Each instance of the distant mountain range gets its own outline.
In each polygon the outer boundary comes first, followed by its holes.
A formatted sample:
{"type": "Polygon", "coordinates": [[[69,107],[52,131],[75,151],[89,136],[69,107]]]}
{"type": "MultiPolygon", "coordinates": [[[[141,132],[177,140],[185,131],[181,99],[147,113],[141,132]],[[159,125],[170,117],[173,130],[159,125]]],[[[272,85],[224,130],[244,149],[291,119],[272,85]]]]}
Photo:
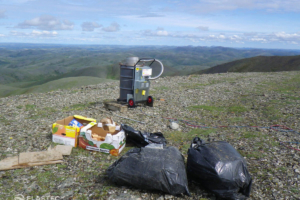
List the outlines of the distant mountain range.
{"type": "MultiPolygon", "coordinates": [[[[249,48],[240,49],[221,47],[183,46],[179,47],[173,46],[128,46],[106,45],[71,45],[29,44],[0,43],[0,97],[18,94],[54,90],[49,85],[54,85],[58,88],[72,87],[65,81],[73,81],[77,78],[81,82],[76,82],[75,85],[94,84],[108,80],[119,80],[119,63],[128,57],[135,56],[142,58],[146,57],[155,58],[161,60],[165,67],[164,76],[185,75],[193,73],[215,73],[224,72],[229,70],[236,71],[242,71],[253,70],[257,68],[264,68],[263,70],[270,71],[278,69],[277,64],[281,63],[285,63],[286,69],[294,69],[297,64],[292,62],[289,58],[299,58],[295,55],[300,55],[300,50],[248,49],[249,48]],[[245,64],[239,64],[241,59],[245,59],[245,64]],[[89,77],[91,81],[83,81],[89,77]],[[269,58],[269,61],[264,61],[264,59],[269,58]],[[283,59],[281,56],[289,56],[283,59]],[[55,82],[63,84],[61,86],[55,82]],[[232,64],[236,67],[231,68],[232,64]]],[[[154,66],[154,75],[158,68],[154,66]]]]}
{"type": "Polygon", "coordinates": [[[291,71],[300,70],[300,56],[256,56],[258,57],[247,58],[230,62],[212,67],[208,69],[199,71],[198,73],[214,73],[237,72],[268,72],[287,71],[291,71]]]}

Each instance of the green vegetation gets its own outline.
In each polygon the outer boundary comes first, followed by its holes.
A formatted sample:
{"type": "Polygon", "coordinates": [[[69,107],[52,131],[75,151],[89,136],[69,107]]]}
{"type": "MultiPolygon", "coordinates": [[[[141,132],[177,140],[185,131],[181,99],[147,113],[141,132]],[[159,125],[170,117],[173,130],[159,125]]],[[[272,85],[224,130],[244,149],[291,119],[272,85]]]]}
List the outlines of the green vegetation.
{"type": "MultiPolygon", "coordinates": [[[[128,57],[132,56],[157,58],[163,62],[165,69],[163,76],[178,75],[186,75],[224,63],[240,59],[262,55],[270,56],[277,55],[298,55],[299,51],[287,50],[276,50],[238,49],[219,47],[191,47],[193,46],[180,47],[158,46],[160,47],[148,46],[104,46],[74,45],[70,46],[52,45],[43,45],[21,44],[11,45],[1,44],[0,55],[0,97],[37,92],[46,92],[59,89],[64,89],[86,85],[95,84],[119,79],[119,63],[128,57]]],[[[298,64],[297,57],[284,57],[285,62],[279,62],[282,58],[274,56],[266,58],[272,63],[261,62],[265,64],[262,68],[266,71],[278,71],[276,67],[269,68],[268,66],[273,66],[278,63],[290,63],[291,59],[294,59],[289,66],[296,66],[298,64]]],[[[237,71],[252,71],[243,63],[243,70],[237,68],[237,71]]],[[[153,74],[157,74],[158,67],[153,64],[153,74]]],[[[218,80],[212,80],[207,84],[213,84],[218,83],[218,80]]],[[[296,70],[300,68],[291,67],[284,70],[296,70]]],[[[201,85],[190,86],[193,87],[200,87],[201,85]]],[[[259,60],[265,57],[257,57],[259,60]]],[[[231,63],[230,67],[236,63],[231,63]]],[[[251,63],[252,61],[246,61],[251,63]]]]}
{"type": "Polygon", "coordinates": [[[5,125],[9,125],[10,124],[9,120],[7,120],[4,116],[0,115],[0,123],[4,123],[5,125]]]}
{"type": "MultiPolygon", "coordinates": [[[[135,117],[150,124],[158,124],[167,140],[169,146],[174,146],[179,149],[186,159],[188,150],[194,137],[199,137],[207,143],[215,141],[227,141],[247,160],[249,173],[261,187],[259,193],[264,195],[268,198],[273,198],[270,193],[274,189],[278,191],[283,188],[287,193],[281,196],[299,196],[298,185],[289,185],[290,178],[297,174],[291,163],[299,157],[292,150],[280,145],[278,141],[297,141],[295,133],[278,132],[268,128],[252,127],[227,127],[232,125],[241,126],[248,125],[268,127],[273,124],[283,124],[298,131],[298,125],[294,124],[299,118],[297,107],[299,103],[299,89],[300,81],[295,74],[290,77],[269,74],[255,74],[255,76],[263,76],[259,80],[255,80],[254,85],[246,89],[237,87],[229,89],[233,96],[226,97],[226,92],[215,87],[220,97],[207,99],[200,102],[197,95],[189,99],[188,103],[195,102],[189,107],[180,107],[180,113],[175,110],[168,110],[172,106],[177,105],[181,106],[181,102],[175,102],[176,100],[162,96],[168,104],[162,104],[152,109],[148,107],[141,109],[151,114],[188,120],[193,124],[200,124],[215,128],[193,128],[179,121],[181,130],[176,131],[166,128],[169,120],[143,115],[138,109],[135,117]],[[258,81],[266,77],[266,81],[262,83],[258,81]],[[279,179],[281,184],[276,184],[275,179],[279,179]],[[165,125],[162,129],[159,124],[165,125]],[[271,76],[272,81],[268,81],[271,76]],[[283,77],[279,81],[278,77],[283,77]]],[[[59,196],[70,191],[74,192],[72,197],[76,199],[86,199],[92,190],[93,196],[88,197],[95,199],[107,199],[123,193],[124,189],[107,180],[106,170],[109,166],[133,147],[126,146],[119,157],[113,156],[98,152],[91,152],[78,148],[73,148],[71,156],[64,156],[64,162],[60,164],[13,170],[2,174],[3,181],[0,185],[5,193],[9,194],[8,186],[13,185],[18,189],[27,190],[23,182],[18,182],[14,185],[15,180],[19,180],[28,177],[29,186],[33,186],[31,191],[25,191],[27,195],[38,196],[48,193],[59,196]],[[68,185],[68,179],[74,180],[74,184],[61,189],[62,184],[68,185]],[[113,190],[118,192],[113,194],[113,190]]],[[[29,118],[34,119],[38,117],[47,118],[47,114],[51,115],[59,110],[50,107],[42,108],[31,103],[17,107],[28,114],[29,118]]],[[[21,150],[20,144],[24,145],[27,150],[27,139],[35,137],[38,142],[40,137],[45,137],[44,129],[28,133],[26,138],[18,138],[16,142],[10,139],[4,141],[8,141],[11,148],[21,150]]],[[[73,111],[77,113],[96,105],[92,103],[84,104],[80,103],[66,106],[59,111],[66,113],[73,111]]],[[[178,88],[199,89],[205,88],[207,84],[201,84],[194,81],[192,76],[191,84],[183,83],[178,83],[178,88]]],[[[194,194],[200,194],[204,197],[216,198],[204,190],[206,194],[202,193],[202,189],[193,183],[189,183],[190,191],[194,194]]],[[[174,89],[171,85],[156,86],[157,97],[169,90],[174,89]]],[[[219,82],[210,80],[209,84],[222,83],[222,79],[226,84],[235,80],[226,78],[221,73],[219,82]]],[[[46,143],[37,143],[40,148],[47,149],[49,143],[54,146],[49,137],[46,143]]],[[[145,191],[127,189],[131,193],[139,195],[145,191]]],[[[0,119],[1,124],[7,122],[8,117],[3,115],[0,119]]],[[[160,197],[161,193],[151,193],[151,198],[160,197]]],[[[130,125],[136,125],[136,123],[126,120],[121,120],[130,125]]],[[[81,93],[81,89],[73,89],[71,93],[81,93]]],[[[0,102],[4,105],[10,103],[3,98],[0,102]]],[[[9,152],[4,152],[1,156],[5,157],[9,152]]],[[[294,143],[289,145],[299,149],[294,143]]],[[[186,81],[186,77],[179,80],[186,81]]],[[[250,74],[246,79],[252,78],[250,74]]],[[[113,148],[107,145],[107,149],[113,148]]]]}
{"type": "Polygon", "coordinates": [[[25,107],[27,111],[34,110],[36,107],[36,105],[26,104],[25,107]]]}
{"type": "Polygon", "coordinates": [[[36,110],[36,111],[32,113],[33,115],[29,118],[32,119],[37,119],[41,117],[46,117],[53,114],[57,112],[57,110],[55,108],[51,107],[44,107],[46,108],[36,110]]]}
{"type": "Polygon", "coordinates": [[[172,145],[176,146],[185,154],[187,154],[187,151],[190,146],[191,142],[192,141],[194,137],[206,138],[209,135],[216,132],[216,129],[192,129],[191,131],[187,133],[183,133],[180,131],[174,131],[168,132],[164,134],[166,138],[168,141],[172,141],[172,145]]]}
{"type": "Polygon", "coordinates": [[[165,86],[160,86],[162,87],[154,87],[155,90],[169,90],[169,88],[165,86]]]}
{"type": "Polygon", "coordinates": [[[188,109],[193,110],[201,110],[201,109],[206,111],[215,112],[221,112],[225,110],[225,108],[221,107],[212,106],[204,105],[195,105],[197,106],[192,106],[188,107],[188,109]]]}
{"type": "Polygon", "coordinates": [[[86,104],[84,103],[80,104],[76,104],[66,107],[63,108],[63,111],[73,111],[77,110],[75,111],[83,110],[91,106],[93,106],[97,103],[93,102],[91,102],[86,104]]]}
{"type": "Polygon", "coordinates": [[[260,56],[238,60],[215,66],[211,68],[200,71],[198,73],[202,74],[203,73],[214,73],[237,72],[268,72],[287,71],[291,71],[300,70],[300,57],[298,52],[297,56],[260,56]]]}
{"type": "Polygon", "coordinates": [[[254,138],[259,137],[256,133],[252,132],[248,132],[244,133],[242,137],[245,138],[254,138]]]}
{"type": "Polygon", "coordinates": [[[246,112],[249,110],[243,106],[236,106],[220,107],[216,106],[202,105],[197,105],[195,106],[191,106],[187,108],[190,110],[202,110],[212,112],[217,112],[217,113],[221,112],[225,112],[238,113],[246,112]]]}
{"type": "Polygon", "coordinates": [[[237,122],[241,122],[245,119],[241,117],[232,117],[228,119],[230,123],[231,122],[233,123],[237,122]]]}
{"type": "Polygon", "coordinates": [[[178,84],[182,87],[180,88],[189,89],[197,89],[204,88],[202,87],[210,84],[207,84],[195,83],[189,84],[191,83],[180,83],[178,84]]]}
{"type": "Polygon", "coordinates": [[[250,111],[248,109],[243,106],[229,106],[228,108],[228,112],[236,113],[240,113],[250,111]]]}
{"type": "MultiPolygon", "coordinates": [[[[276,90],[274,91],[285,93],[293,91],[299,91],[300,87],[300,80],[298,76],[296,74],[295,76],[290,78],[290,79],[286,81],[281,84],[280,83],[280,88],[276,83],[270,84],[270,89],[272,89],[276,90]]],[[[294,96],[286,96],[291,99],[295,98],[293,99],[295,100],[299,100],[299,96],[295,96],[295,94],[294,92],[294,96]]]]}
{"type": "Polygon", "coordinates": [[[251,153],[245,152],[247,153],[243,152],[240,152],[242,156],[249,158],[261,159],[261,158],[265,157],[265,153],[264,155],[261,151],[252,151],[251,153]]]}
{"type": "Polygon", "coordinates": [[[3,87],[0,85],[0,98],[2,93],[3,95],[3,96],[16,95],[20,94],[37,93],[47,92],[56,90],[61,89],[79,88],[80,86],[93,85],[101,83],[113,81],[114,80],[107,79],[88,76],[79,76],[77,77],[71,77],[63,78],[47,82],[43,84],[37,85],[31,85],[27,87],[19,88],[15,87],[3,86],[3,87]]]}
{"type": "Polygon", "coordinates": [[[295,194],[300,194],[300,192],[299,188],[293,187],[295,188],[291,188],[291,191],[295,194]]]}
{"type": "MultiPolygon", "coordinates": [[[[299,103],[300,98],[299,97],[300,80],[298,76],[296,75],[295,75],[284,81],[280,80],[276,82],[266,82],[256,86],[258,90],[258,92],[261,91],[265,90],[270,91],[275,91],[279,96],[280,94],[280,99],[276,99],[270,100],[264,103],[259,103],[261,104],[259,112],[260,111],[263,117],[270,121],[273,121],[273,123],[280,123],[280,120],[288,120],[292,113],[286,113],[281,109],[280,108],[284,106],[297,106],[299,103]]],[[[254,98],[253,102],[257,101],[254,98]]]]}
{"type": "Polygon", "coordinates": [[[282,117],[281,113],[278,109],[278,107],[274,106],[269,105],[271,106],[267,106],[263,108],[262,109],[262,113],[264,116],[265,117],[272,121],[275,120],[277,120],[281,118],[282,117]]]}

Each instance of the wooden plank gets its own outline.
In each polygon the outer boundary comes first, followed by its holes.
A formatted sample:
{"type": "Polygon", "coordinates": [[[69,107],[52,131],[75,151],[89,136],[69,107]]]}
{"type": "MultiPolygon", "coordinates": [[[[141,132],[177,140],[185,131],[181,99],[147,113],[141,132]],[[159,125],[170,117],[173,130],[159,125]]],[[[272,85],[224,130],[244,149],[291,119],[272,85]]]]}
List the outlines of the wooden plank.
{"type": "Polygon", "coordinates": [[[52,164],[61,163],[63,162],[63,155],[70,155],[72,150],[72,146],[62,145],[58,145],[53,148],[53,149],[49,148],[48,151],[36,152],[24,152],[19,154],[19,156],[9,157],[4,159],[0,161],[0,171],[27,167],[52,164]]]}
{"type": "Polygon", "coordinates": [[[0,161],[0,171],[4,170],[15,169],[19,167],[13,167],[14,165],[18,165],[18,156],[13,156],[15,157],[8,157],[0,161]]]}
{"type": "Polygon", "coordinates": [[[27,167],[32,166],[42,165],[51,164],[61,163],[64,161],[62,160],[49,161],[33,163],[20,164],[18,163],[19,157],[20,156],[15,156],[13,157],[9,157],[4,159],[0,161],[0,171],[5,170],[15,169],[27,167]]]}
{"type": "Polygon", "coordinates": [[[62,154],[61,153],[54,150],[49,150],[51,151],[35,152],[28,152],[20,153],[19,156],[19,166],[20,164],[33,163],[42,162],[54,160],[62,160],[63,158],[62,154]]]}
{"type": "Polygon", "coordinates": [[[109,101],[105,101],[103,102],[106,109],[112,110],[114,111],[118,111],[123,112],[121,113],[127,112],[128,107],[127,106],[126,104],[121,104],[120,102],[112,100],[107,100],[109,101]]]}
{"type": "Polygon", "coordinates": [[[65,145],[58,145],[56,146],[52,149],[62,154],[63,155],[70,155],[72,151],[73,146],[65,145]]]}
{"type": "Polygon", "coordinates": [[[64,161],[62,160],[49,161],[33,163],[18,164],[18,156],[14,156],[16,157],[10,157],[6,158],[1,161],[0,162],[0,171],[15,169],[24,168],[34,166],[38,166],[43,165],[54,164],[61,163],[64,161]]]}
{"type": "Polygon", "coordinates": [[[30,163],[20,164],[16,166],[16,167],[18,166],[23,167],[38,166],[43,165],[54,164],[61,163],[64,161],[62,160],[53,160],[51,161],[46,161],[42,162],[30,163]]]}

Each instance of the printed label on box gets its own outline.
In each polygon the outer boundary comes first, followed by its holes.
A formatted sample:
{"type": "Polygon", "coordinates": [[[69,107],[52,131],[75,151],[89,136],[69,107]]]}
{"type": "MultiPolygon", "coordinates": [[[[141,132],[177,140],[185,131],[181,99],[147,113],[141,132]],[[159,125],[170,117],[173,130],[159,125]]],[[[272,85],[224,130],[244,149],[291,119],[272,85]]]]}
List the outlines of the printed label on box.
{"type": "Polygon", "coordinates": [[[62,144],[67,145],[75,146],[75,138],[71,138],[59,136],[57,135],[53,135],[53,142],[62,144]]]}
{"type": "Polygon", "coordinates": [[[143,69],[142,72],[142,76],[151,76],[152,74],[152,69],[143,69]]]}
{"type": "Polygon", "coordinates": [[[91,132],[90,134],[88,129],[86,132],[81,132],[79,139],[79,143],[78,146],[84,149],[96,151],[106,153],[116,156],[120,155],[119,154],[125,146],[126,140],[125,134],[123,130],[122,130],[118,133],[116,135],[112,135],[108,132],[107,134],[104,141],[100,141],[94,140],[91,136],[91,132]]]}

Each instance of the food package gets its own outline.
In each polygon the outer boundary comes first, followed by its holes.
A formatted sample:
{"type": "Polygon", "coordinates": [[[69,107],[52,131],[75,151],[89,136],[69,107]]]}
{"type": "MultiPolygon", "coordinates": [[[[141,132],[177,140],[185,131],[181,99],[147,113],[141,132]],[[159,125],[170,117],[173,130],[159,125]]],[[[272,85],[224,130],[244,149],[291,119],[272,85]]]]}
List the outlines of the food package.
{"type": "Polygon", "coordinates": [[[103,118],[102,120],[101,118],[99,125],[100,123],[100,127],[102,126],[104,130],[108,131],[110,133],[114,133],[116,130],[116,123],[111,119],[113,118],[103,118]]]}

